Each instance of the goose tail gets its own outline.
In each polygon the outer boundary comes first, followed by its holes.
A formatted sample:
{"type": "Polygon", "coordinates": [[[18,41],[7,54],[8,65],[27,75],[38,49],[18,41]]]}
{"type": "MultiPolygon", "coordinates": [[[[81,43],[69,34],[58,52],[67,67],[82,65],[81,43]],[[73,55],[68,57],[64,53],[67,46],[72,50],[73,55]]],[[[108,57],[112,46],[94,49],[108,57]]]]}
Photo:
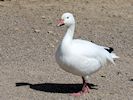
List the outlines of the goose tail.
{"type": "Polygon", "coordinates": [[[118,58],[121,58],[114,53],[111,53],[112,58],[116,59],[115,58],[117,59],[118,58]]]}

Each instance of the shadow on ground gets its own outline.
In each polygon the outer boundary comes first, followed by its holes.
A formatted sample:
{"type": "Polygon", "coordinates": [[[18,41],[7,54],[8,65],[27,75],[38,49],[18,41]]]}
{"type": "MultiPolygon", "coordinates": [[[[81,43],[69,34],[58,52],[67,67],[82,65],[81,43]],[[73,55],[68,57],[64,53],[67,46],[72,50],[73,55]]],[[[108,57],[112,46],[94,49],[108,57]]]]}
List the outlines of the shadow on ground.
{"type": "MultiPolygon", "coordinates": [[[[60,84],[56,83],[47,83],[33,84],[21,82],[20,83],[16,83],[16,87],[24,86],[28,86],[27,85],[32,89],[40,91],[48,92],[55,93],[71,93],[80,91],[82,87],[82,84],[62,84],[58,83],[60,84]]],[[[88,84],[88,85],[90,88],[91,89],[96,89],[97,90],[96,86],[98,85],[90,84],[92,83],[88,84]]]]}

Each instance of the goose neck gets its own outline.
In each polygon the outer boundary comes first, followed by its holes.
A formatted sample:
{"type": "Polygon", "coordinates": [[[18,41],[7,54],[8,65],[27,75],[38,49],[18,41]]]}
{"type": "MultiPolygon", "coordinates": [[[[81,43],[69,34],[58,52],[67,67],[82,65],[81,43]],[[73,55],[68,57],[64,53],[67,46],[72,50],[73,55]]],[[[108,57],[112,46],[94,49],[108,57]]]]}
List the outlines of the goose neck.
{"type": "Polygon", "coordinates": [[[74,33],[75,27],[74,23],[73,25],[69,26],[65,35],[64,39],[69,40],[67,41],[72,41],[74,33]]]}
{"type": "Polygon", "coordinates": [[[61,46],[62,52],[65,54],[67,54],[70,49],[73,38],[75,27],[75,25],[70,25],[72,26],[68,27],[67,31],[63,39],[61,46]]]}

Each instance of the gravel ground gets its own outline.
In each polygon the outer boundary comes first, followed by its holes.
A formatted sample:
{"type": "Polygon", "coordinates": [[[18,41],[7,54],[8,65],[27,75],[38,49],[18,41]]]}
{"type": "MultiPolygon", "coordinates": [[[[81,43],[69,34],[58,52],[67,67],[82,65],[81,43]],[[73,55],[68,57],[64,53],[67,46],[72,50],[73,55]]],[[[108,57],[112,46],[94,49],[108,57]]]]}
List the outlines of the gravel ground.
{"type": "Polygon", "coordinates": [[[4,1],[0,1],[0,70],[0,99],[3,100],[133,100],[133,0],[6,0],[4,1]],[[120,59],[116,60],[116,65],[109,65],[103,68],[98,72],[90,76],[90,83],[92,83],[92,88],[89,94],[79,97],[74,97],[69,95],[69,93],[79,90],[81,87],[81,78],[68,73],[59,68],[55,61],[54,55],[57,47],[64,35],[65,31],[65,27],[56,27],[57,21],[64,12],[69,12],[73,13],[76,18],[77,25],[76,27],[75,38],[79,38],[88,40],[104,46],[110,46],[114,48],[116,53],[120,56],[120,59]]]}

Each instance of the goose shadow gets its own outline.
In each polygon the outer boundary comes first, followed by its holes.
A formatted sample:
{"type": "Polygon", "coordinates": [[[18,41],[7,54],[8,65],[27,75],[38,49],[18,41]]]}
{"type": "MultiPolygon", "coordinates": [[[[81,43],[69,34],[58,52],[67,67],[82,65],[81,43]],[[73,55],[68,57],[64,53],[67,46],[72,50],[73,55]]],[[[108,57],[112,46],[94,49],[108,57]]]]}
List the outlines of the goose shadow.
{"type": "MultiPolygon", "coordinates": [[[[33,84],[21,82],[20,83],[16,83],[16,87],[24,86],[28,86],[32,89],[34,90],[46,92],[57,93],[72,93],[80,91],[82,87],[82,84],[68,84],[54,83],[47,83],[33,84]]],[[[96,86],[97,87],[98,86],[91,83],[90,83],[87,85],[91,88],[89,89],[93,89],[97,90],[96,86]]]]}

